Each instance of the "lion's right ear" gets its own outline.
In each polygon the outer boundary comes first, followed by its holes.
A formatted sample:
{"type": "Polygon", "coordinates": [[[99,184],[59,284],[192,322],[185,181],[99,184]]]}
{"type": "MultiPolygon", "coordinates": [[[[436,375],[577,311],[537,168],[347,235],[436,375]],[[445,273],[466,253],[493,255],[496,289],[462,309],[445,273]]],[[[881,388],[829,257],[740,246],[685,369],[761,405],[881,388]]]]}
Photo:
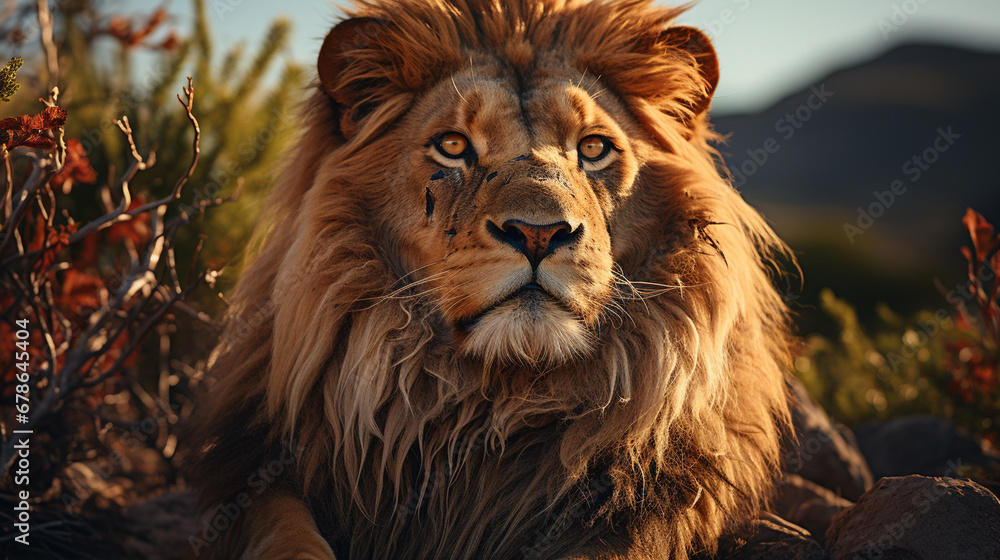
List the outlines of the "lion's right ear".
{"type": "Polygon", "coordinates": [[[329,32],[320,50],[317,66],[321,87],[335,104],[342,134],[346,140],[353,136],[367,116],[379,114],[378,122],[384,124],[404,111],[417,93],[424,90],[455,70],[462,59],[460,39],[454,27],[444,26],[432,27],[416,16],[395,21],[362,17],[348,19],[338,24],[329,32]]]}
{"type": "Polygon", "coordinates": [[[392,27],[388,22],[373,18],[362,17],[348,19],[337,24],[327,35],[320,50],[317,65],[318,75],[322,89],[336,103],[341,123],[341,131],[347,138],[360,119],[370,111],[375,103],[389,95],[394,88],[392,77],[386,70],[393,67],[386,51],[382,46],[388,39],[392,27]]]}

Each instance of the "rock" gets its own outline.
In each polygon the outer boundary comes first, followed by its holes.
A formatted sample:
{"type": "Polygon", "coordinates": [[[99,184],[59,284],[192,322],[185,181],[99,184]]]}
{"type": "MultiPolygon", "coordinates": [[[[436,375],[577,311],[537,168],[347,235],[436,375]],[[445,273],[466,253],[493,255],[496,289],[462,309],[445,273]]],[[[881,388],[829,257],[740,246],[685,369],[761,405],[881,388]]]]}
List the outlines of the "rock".
{"type": "Polygon", "coordinates": [[[763,513],[760,519],[744,530],[742,538],[731,537],[723,540],[716,558],[728,560],[825,560],[829,557],[820,543],[812,539],[806,530],[771,514],[763,513]]]}
{"type": "Polygon", "coordinates": [[[857,500],[873,483],[872,474],[865,459],[857,445],[852,432],[844,426],[835,426],[825,412],[810,398],[803,385],[797,379],[791,379],[789,389],[796,404],[793,408],[793,426],[798,443],[785,451],[784,472],[798,475],[827,489],[849,500],[857,500]]]}
{"type": "Polygon", "coordinates": [[[875,478],[916,474],[928,476],[956,476],[958,467],[968,465],[988,467],[994,459],[986,455],[978,443],[970,437],[959,432],[951,421],[927,416],[897,419],[865,425],[855,430],[859,446],[868,463],[875,478]]]}
{"type": "Polygon", "coordinates": [[[914,560],[1000,560],[1000,501],[985,488],[971,481],[959,479],[908,476],[883,478],[852,507],[836,516],[827,534],[827,544],[833,560],[879,559],[914,560]]]}
{"type": "Polygon", "coordinates": [[[776,498],[771,510],[780,517],[805,529],[818,541],[823,542],[825,534],[835,516],[842,511],[853,506],[852,502],[836,495],[832,491],[794,474],[785,474],[780,484],[776,498]]]}

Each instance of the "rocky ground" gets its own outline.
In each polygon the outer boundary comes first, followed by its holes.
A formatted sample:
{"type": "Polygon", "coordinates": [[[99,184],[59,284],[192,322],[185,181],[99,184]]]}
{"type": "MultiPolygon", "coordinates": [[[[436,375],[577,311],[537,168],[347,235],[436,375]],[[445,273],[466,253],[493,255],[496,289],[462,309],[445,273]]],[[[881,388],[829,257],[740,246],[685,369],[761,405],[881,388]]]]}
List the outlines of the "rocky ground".
{"type": "MultiPolygon", "coordinates": [[[[962,476],[972,468],[989,468],[1000,459],[986,455],[975,441],[958,433],[948,421],[927,417],[903,418],[861,427],[854,431],[835,424],[806,394],[804,388],[796,383],[792,389],[801,403],[794,418],[799,442],[785,456],[785,471],[771,509],[743,533],[723,539],[716,560],[1000,560],[1000,504],[994,492],[1000,492],[1000,483],[983,479],[977,482],[962,476]]],[[[172,492],[130,508],[123,518],[114,520],[109,532],[122,538],[130,557],[156,559],[181,558],[189,548],[186,535],[199,534],[202,529],[194,513],[194,501],[188,493],[172,492]]]]}
{"type": "Polygon", "coordinates": [[[794,419],[799,445],[787,453],[784,476],[771,509],[745,535],[724,540],[717,559],[738,560],[1000,560],[1000,503],[995,494],[1000,488],[996,481],[982,480],[982,485],[961,475],[971,469],[992,467],[999,458],[987,456],[975,441],[958,433],[948,421],[927,417],[903,418],[865,426],[853,431],[834,424],[796,382],[793,390],[801,404],[794,419]]]}

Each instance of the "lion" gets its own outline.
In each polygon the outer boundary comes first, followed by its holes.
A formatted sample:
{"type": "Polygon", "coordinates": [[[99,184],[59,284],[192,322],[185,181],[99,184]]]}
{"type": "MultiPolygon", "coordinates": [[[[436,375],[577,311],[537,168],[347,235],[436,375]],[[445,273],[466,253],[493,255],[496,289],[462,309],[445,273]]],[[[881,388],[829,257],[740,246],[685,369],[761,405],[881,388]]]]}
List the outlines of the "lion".
{"type": "Polygon", "coordinates": [[[704,33],[674,23],[682,8],[659,7],[649,0],[381,0],[359,3],[326,37],[318,56],[318,79],[301,116],[301,135],[276,179],[256,252],[234,291],[225,332],[211,363],[212,384],[197,430],[193,482],[217,522],[191,541],[195,551],[229,559],[681,559],[715,550],[719,536],[755,518],[771,492],[789,419],[786,379],[792,343],[788,310],[775,284],[790,256],[786,247],[730,184],[707,114],[719,76],[716,54],[704,33]]]}

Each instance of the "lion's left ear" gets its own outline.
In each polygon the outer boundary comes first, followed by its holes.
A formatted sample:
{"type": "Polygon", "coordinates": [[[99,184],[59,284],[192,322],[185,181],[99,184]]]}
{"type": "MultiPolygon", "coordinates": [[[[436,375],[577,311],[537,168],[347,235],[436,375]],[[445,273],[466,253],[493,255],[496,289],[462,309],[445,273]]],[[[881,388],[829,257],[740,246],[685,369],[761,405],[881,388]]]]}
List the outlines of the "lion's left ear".
{"type": "Polygon", "coordinates": [[[699,92],[689,103],[689,107],[695,117],[707,111],[711,104],[713,94],[717,86],[719,77],[719,69],[717,56],[709,38],[700,30],[685,26],[670,27],[662,32],[659,38],[661,43],[677,48],[693,56],[699,73],[704,81],[705,88],[704,92],[699,92]]]}

